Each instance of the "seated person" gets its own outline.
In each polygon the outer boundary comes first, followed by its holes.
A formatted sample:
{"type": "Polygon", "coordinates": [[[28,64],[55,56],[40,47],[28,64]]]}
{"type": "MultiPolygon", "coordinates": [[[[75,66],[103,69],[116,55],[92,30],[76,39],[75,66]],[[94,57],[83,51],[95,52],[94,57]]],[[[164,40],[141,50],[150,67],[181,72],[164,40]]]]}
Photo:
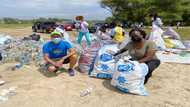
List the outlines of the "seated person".
{"type": "Polygon", "coordinates": [[[143,30],[139,29],[132,29],[129,33],[130,38],[131,36],[131,42],[128,43],[125,47],[115,54],[113,55],[116,56],[128,50],[129,55],[133,58],[130,60],[135,60],[140,62],[138,63],[146,63],[149,69],[149,71],[145,78],[145,82],[144,83],[146,84],[149,78],[150,77],[152,76],[152,72],[160,65],[160,60],[156,57],[155,52],[156,54],[156,47],[155,43],[151,41],[145,40],[146,34],[143,30]]]}
{"type": "Polygon", "coordinates": [[[106,32],[106,28],[104,27],[103,27],[99,29],[98,34],[99,38],[102,40],[111,40],[112,39],[110,35],[106,32]]]}
{"type": "Polygon", "coordinates": [[[48,71],[51,72],[55,72],[65,64],[69,63],[70,65],[69,69],[68,70],[70,76],[74,76],[74,69],[73,69],[77,61],[77,57],[76,54],[75,49],[73,49],[71,45],[66,41],[63,41],[61,38],[61,34],[58,32],[52,32],[51,35],[51,41],[47,42],[43,47],[44,60],[46,61],[46,66],[48,71]]]}

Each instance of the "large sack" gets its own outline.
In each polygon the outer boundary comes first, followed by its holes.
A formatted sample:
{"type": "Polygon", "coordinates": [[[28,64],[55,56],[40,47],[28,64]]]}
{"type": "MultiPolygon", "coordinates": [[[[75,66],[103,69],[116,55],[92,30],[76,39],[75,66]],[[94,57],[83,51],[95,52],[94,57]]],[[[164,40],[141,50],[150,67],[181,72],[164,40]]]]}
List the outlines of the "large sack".
{"type": "Polygon", "coordinates": [[[148,95],[148,94],[144,86],[144,81],[146,74],[147,76],[148,70],[148,66],[146,64],[142,63],[141,64],[136,61],[124,62],[126,61],[120,60],[119,60],[116,65],[116,72],[114,72],[113,77],[111,82],[111,86],[112,85],[122,91],[122,92],[135,94],[139,95],[143,95],[144,96],[148,95]]]}
{"type": "Polygon", "coordinates": [[[119,45],[119,49],[123,49],[131,40],[131,37],[130,39],[129,34],[125,34],[125,40],[119,45]]]}
{"type": "Polygon", "coordinates": [[[155,42],[155,43],[157,47],[162,49],[166,49],[163,38],[162,39],[162,35],[164,31],[159,27],[153,24],[152,31],[149,37],[149,41],[150,40],[154,42],[155,42]]]}
{"type": "Polygon", "coordinates": [[[190,49],[190,41],[184,41],[183,43],[185,47],[190,49]]]}
{"type": "Polygon", "coordinates": [[[163,36],[164,38],[168,38],[172,39],[181,40],[180,36],[176,31],[171,28],[173,27],[168,27],[168,28],[164,33],[163,31],[163,36]]]}
{"type": "Polygon", "coordinates": [[[118,45],[116,44],[112,44],[114,45],[106,45],[99,50],[98,55],[95,61],[94,69],[88,73],[90,74],[88,75],[99,78],[104,78],[111,79],[114,71],[115,71],[115,65],[116,61],[115,61],[113,56],[109,53],[112,52],[114,53],[118,51],[118,45]]]}
{"type": "Polygon", "coordinates": [[[83,49],[79,59],[79,68],[81,72],[85,73],[89,73],[89,71],[93,69],[94,63],[99,50],[101,45],[100,44],[98,41],[94,40],[91,42],[91,46],[89,47],[87,47],[85,41],[82,42],[82,49],[83,49]]]}
{"type": "Polygon", "coordinates": [[[186,48],[183,43],[179,40],[171,39],[164,39],[165,45],[167,48],[179,48],[183,49],[186,48]]]}

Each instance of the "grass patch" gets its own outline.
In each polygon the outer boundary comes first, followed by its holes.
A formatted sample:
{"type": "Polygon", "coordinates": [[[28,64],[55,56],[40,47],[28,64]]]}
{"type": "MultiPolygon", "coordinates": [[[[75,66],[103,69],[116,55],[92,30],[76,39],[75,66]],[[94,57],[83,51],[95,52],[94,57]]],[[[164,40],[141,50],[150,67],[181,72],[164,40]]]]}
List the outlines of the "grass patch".
{"type": "Polygon", "coordinates": [[[30,23],[26,24],[0,24],[0,28],[8,28],[12,29],[17,28],[23,28],[32,26],[32,24],[30,23]]]}

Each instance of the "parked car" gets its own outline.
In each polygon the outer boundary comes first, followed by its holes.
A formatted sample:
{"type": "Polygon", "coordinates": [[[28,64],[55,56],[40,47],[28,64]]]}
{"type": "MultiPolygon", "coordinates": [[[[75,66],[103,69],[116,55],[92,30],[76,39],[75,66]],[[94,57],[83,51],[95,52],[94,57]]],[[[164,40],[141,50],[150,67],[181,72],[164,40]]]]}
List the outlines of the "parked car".
{"type": "Polygon", "coordinates": [[[73,29],[72,25],[70,24],[64,24],[64,27],[65,31],[72,31],[73,29]]]}
{"type": "Polygon", "coordinates": [[[95,33],[96,31],[96,27],[94,26],[92,26],[88,28],[90,33],[95,33]]]}
{"type": "Polygon", "coordinates": [[[32,27],[33,32],[47,33],[50,33],[57,27],[56,22],[48,21],[44,21],[46,22],[35,22],[33,26],[32,27]]]}
{"type": "Polygon", "coordinates": [[[75,24],[71,22],[67,22],[63,24],[65,31],[73,31],[71,30],[75,29],[75,24]]]}

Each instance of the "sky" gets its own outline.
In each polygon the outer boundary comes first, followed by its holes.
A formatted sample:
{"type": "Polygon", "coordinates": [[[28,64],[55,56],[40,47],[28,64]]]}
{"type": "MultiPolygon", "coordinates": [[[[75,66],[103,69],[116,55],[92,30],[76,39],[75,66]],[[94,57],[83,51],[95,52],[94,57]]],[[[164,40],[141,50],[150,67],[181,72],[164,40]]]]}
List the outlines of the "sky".
{"type": "Polygon", "coordinates": [[[111,15],[110,12],[102,8],[101,7],[99,2],[101,1],[99,0],[0,0],[0,8],[1,6],[0,13],[0,18],[5,17],[10,17],[24,19],[29,19],[43,17],[56,17],[61,18],[72,19],[76,16],[79,15],[83,15],[86,19],[91,20],[95,20],[93,19],[99,20],[103,20],[107,17],[111,15]]]}

